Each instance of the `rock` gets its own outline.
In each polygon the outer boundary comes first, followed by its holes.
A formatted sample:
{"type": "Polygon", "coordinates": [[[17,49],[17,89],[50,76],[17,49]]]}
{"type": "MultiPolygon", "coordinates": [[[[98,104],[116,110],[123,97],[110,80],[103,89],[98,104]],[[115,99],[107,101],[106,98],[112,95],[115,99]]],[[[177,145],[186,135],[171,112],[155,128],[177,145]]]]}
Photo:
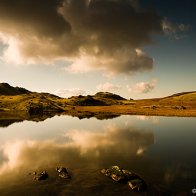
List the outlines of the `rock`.
{"type": "Polygon", "coordinates": [[[119,181],[123,180],[124,178],[124,176],[116,174],[112,174],[111,177],[113,180],[118,182],[119,181]]]}
{"type": "Polygon", "coordinates": [[[26,112],[30,115],[42,114],[43,112],[43,105],[41,104],[30,103],[28,107],[27,108],[26,112]]]}
{"type": "Polygon", "coordinates": [[[133,173],[128,170],[121,169],[119,166],[113,166],[107,169],[102,169],[101,172],[105,175],[111,178],[115,181],[120,181],[124,180],[127,181],[133,179],[134,179],[138,176],[137,175],[133,173]]]}
{"type": "Polygon", "coordinates": [[[135,173],[131,172],[128,170],[126,170],[122,169],[122,171],[127,181],[130,180],[134,179],[138,177],[135,173]]]}
{"type": "Polygon", "coordinates": [[[102,169],[101,172],[102,173],[117,182],[121,181],[123,182],[127,182],[129,186],[130,186],[132,190],[143,191],[145,189],[146,185],[143,179],[142,179],[136,174],[128,170],[122,169],[118,166],[113,166],[107,169],[102,169]]]}
{"type": "Polygon", "coordinates": [[[125,179],[125,177],[122,171],[119,166],[113,166],[107,169],[102,169],[101,172],[105,175],[111,178],[115,181],[117,181],[117,182],[125,179]]]}
{"type": "Polygon", "coordinates": [[[132,188],[130,189],[140,191],[144,190],[145,186],[145,184],[143,180],[139,178],[138,178],[128,181],[128,185],[132,188]]]}
{"type": "Polygon", "coordinates": [[[68,172],[66,168],[62,167],[57,167],[56,170],[61,178],[68,179],[72,178],[71,177],[68,172]]]}
{"type": "Polygon", "coordinates": [[[35,178],[34,176],[34,180],[40,181],[41,180],[46,180],[48,177],[48,175],[46,171],[44,171],[40,173],[34,172],[35,178]]]}

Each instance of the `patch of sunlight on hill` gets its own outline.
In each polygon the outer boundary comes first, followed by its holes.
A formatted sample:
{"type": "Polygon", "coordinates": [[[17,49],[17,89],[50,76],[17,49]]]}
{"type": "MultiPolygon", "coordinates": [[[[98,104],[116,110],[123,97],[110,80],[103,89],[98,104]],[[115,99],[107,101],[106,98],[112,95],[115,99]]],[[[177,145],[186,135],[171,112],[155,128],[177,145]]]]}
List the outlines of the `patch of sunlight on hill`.
{"type": "Polygon", "coordinates": [[[173,97],[173,98],[177,100],[190,101],[196,101],[196,92],[191,92],[193,93],[188,93],[173,97]]]}

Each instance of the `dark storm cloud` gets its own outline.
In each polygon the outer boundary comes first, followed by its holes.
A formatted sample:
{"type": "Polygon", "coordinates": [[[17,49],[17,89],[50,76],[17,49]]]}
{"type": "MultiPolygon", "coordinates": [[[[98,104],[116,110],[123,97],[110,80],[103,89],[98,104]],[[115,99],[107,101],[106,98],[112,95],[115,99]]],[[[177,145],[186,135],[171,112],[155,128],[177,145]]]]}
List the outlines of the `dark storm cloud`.
{"type": "Polygon", "coordinates": [[[126,0],[122,1],[106,0],[98,0],[90,1],[89,5],[86,1],[82,1],[74,0],[70,1],[66,0],[62,12],[66,19],[68,19],[72,23],[75,28],[80,29],[84,31],[88,34],[97,36],[97,43],[107,48],[114,49],[121,47],[125,47],[129,46],[134,47],[138,47],[150,42],[151,42],[151,36],[153,32],[161,32],[161,19],[154,10],[144,10],[146,11],[139,10],[135,10],[130,1],[126,0]]]}
{"type": "Polygon", "coordinates": [[[0,20],[6,27],[6,23],[11,29],[20,30],[26,30],[28,35],[28,31],[33,31],[36,35],[43,36],[55,36],[60,35],[68,31],[70,31],[70,25],[58,12],[57,14],[57,9],[61,6],[63,1],[61,0],[16,0],[18,1],[12,0],[1,0],[0,3],[0,14],[1,18],[0,20]]]}
{"type": "MultiPolygon", "coordinates": [[[[64,58],[72,63],[68,69],[74,72],[85,70],[87,71],[95,69],[108,71],[112,73],[133,73],[137,71],[150,70],[153,65],[153,60],[142,52],[138,53],[136,48],[140,48],[152,42],[151,37],[153,33],[162,33],[162,18],[157,14],[155,10],[151,10],[143,9],[139,7],[138,1],[124,0],[56,0],[20,0],[16,1],[12,0],[9,1],[3,0],[0,3],[0,30],[3,35],[3,41],[10,40],[4,37],[10,36],[14,37],[16,46],[19,50],[23,58],[36,60],[39,59],[53,59],[64,58]]],[[[7,41],[9,45],[14,44],[7,41]]]]}

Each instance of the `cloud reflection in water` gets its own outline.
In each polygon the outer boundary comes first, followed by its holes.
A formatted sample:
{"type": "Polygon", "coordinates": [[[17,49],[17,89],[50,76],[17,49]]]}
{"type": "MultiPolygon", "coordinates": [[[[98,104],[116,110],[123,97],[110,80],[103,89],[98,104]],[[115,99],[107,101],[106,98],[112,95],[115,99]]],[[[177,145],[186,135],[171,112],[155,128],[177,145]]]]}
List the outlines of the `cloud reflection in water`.
{"type": "Polygon", "coordinates": [[[113,164],[114,162],[119,163],[124,160],[130,160],[137,156],[142,154],[144,150],[154,143],[154,136],[152,131],[142,130],[136,129],[132,127],[119,128],[115,126],[109,126],[101,131],[79,130],[71,130],[66,132],[62,137],[61,143],[56,140],[47,140],[43,141],[29,140],[25,141],[21,140],[7,142],[2,148],[2,154],[3,160],[0,164],[0,174],[6,173],[11,171],[30,170],[41,168],[55,167],[60,164],[67,165],[73,167],[80,167],[81,165],[94,166],[98,168],[101,166],[113,164]]]}

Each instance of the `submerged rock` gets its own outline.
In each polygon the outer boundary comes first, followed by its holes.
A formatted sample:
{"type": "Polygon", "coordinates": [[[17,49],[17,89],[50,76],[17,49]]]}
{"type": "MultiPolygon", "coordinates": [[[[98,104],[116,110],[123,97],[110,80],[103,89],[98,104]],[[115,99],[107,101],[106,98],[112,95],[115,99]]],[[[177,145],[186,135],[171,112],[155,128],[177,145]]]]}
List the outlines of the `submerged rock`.
{"type": "Polygon", "coordinates": [[[66,168],[62,167],[57,167],[56,170],[61,178],[68,179],[72,178],[71,177],[68,172],[66,168]]]}
{"type": "Polygon", "coordinates": [[[139,176],[134,173],[128,170],[122,169],[123,174],[125,177],[126,181],[131,180],[137,178],[139,178],[137,177],[139,176]]]}
{"type": "Polygon", "coordinates": [[[48,177],[48,175],[46,171],[44,171],[40,173],[35,172],[32,174],[36,175],[34,176],[34,180],[40,181],[41,180],[46,180],[48,177]]]}
{"type": "Polygon", "coordinates": [[[143,179],[142,179],[136,174],[128,170],[123,169],[118,166],[113,166],[107,169],[102,169],[101,172],[102,173],[117,182],[121,181],[123,182],[127,182],[129,186],[130,186],[132,190],[143,191],[145,189],[146,185],[143,179]]]}
{"type": "Polygon", "coordinates": [[[128,184],[132,190],[135,190],[140,191],[144,190],[145,186],[145,184],[143,180],[139,178],[135,178],[137,179],[130,180],[129,179],[128,184]]]}
{"type": "Polygon", "coordinates": [[[119,182],[117,181],[121,181],[125,179],[125,175],[123,175],[122,171],[119,166],[113,166],[107,169],[102,169],[101,172],[105,175],[113,179],[113,180],[119,182]]]}
{"type": "Polygon", "coordinates": [[[138,176],[137,175],[133,173],[128,170],[121,169],[119,166],[113,166],[107,169],[102,169],[101,172],[105,175],[113,179],[113,180],[118,182],[119,181],[127,181],[133,179],[134,179],[138,176]]]}

